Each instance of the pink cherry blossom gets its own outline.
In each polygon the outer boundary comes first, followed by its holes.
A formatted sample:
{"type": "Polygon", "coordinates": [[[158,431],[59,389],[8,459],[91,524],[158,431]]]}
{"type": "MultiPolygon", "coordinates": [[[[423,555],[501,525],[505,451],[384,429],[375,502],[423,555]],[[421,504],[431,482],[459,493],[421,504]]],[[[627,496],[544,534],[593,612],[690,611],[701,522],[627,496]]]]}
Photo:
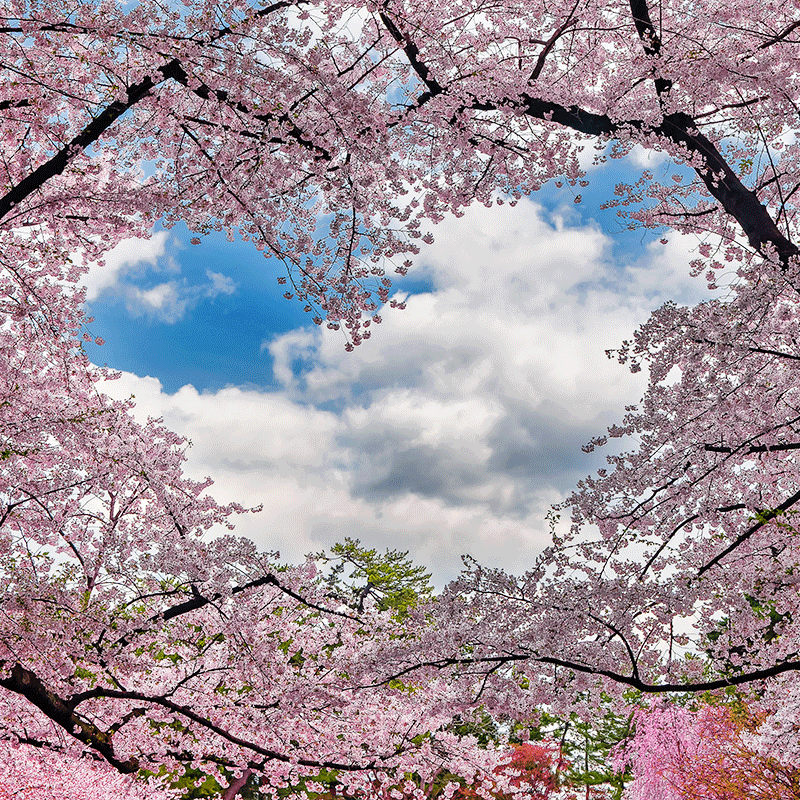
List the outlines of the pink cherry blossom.
{"type": "Polygon", "coordinates": [[[538,705],[590,718],[602,694],[622,704],[626,688],[653,694],[755,685],[766,714],[757,747],[780,742],[791,765],[800,763],[797,729],[800,617],[795,513],[800,499],[796,454],[800,447],[798,257],[800,21],[794,4],[777,0],[452,0],[442,5],[403,0],[250,1],[0,0],[0,268],[0,687],[0,742],[57,754],[73,767],[84,797],[100,772],[214,775],[230,800],[250,780],[271,793],[332,772],[347,794],[374,797],[399,792],[397,775],[415,775],[414,797],[446,768],[486,794],[520,788],[498,785],[503,754],[451,733],[453,714],[480,704],[499,719],[535,718],[538,705]],[[618,185],[606,201],[630,227],[704,236],[690,269],[729,295],[688,308],[668,303],[611,356],[650,377],[645,398],[587,448],[625,441],[606,470],[582,482],[560,510],[572,521],[525,574],[516,577],[469,562],[462,578],[402,622],[372,609],[356,616],[321,591],[313,563],[286,568],[242,538],[205,536],[245,509],[213,502],[209,481],[191,481],[181,472],[186,443],[156,420],[137,425],[129,405],[103,397],[85,351],[80,274],[125,238],[146,236],[155,224],[186,223],[197,241],[213,230],[244,238],[282,268],[278,281],[352,350],[366,340],[382,304],[402,310],[386,273],[405,274],[437,222],[473,203],[511,203],[552,181],[573,196],[591,180],[580,158],[593,149],[597,162],[626,157],[636,145],[662,153],[673,165],[618,185]]]}

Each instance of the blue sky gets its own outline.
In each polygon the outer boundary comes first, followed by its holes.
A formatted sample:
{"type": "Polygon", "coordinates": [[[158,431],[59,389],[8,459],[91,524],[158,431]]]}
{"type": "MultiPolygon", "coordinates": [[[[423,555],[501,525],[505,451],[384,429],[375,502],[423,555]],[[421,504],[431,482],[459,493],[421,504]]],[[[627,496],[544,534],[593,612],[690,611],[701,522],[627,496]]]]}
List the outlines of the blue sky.
{"type": "Polygon", "coordinates": [[[547,540],[546,512],[584,475],[602,465],[600,457],[582,454],[581,445],[620,417],[624,405],[640,398],[644,379],[605,359],[604,350],[615,346],[664,301],[695,302],[708,294],[701,280],[688,278],[688,264],[696,242],[673,234],[665,247],[654,233],[623,231],[615,211],[598,209],[618,181],[632,179],[635,166],[674,172],[675,167],[638,150],[631,160],[593,169],[579,205],[569,191],[549,187],[514,208],[471,207],[462,220],[448,219],[435,228],[436,243],[422,251],[407,282],[395,282],[396,291],[412,293],[405,311],[386,311],[372,338],[350,355],[344,352],[342,335],[312,325],[297,302],[284,300],[277,284],[277,268],[250,245],[211,235],[192,247],[186,229],[155,230],[150,240],[124,243],[87,277],[91,330],[107,342],[89,352],[93,360],[124,372],[107,390],[117,396],[136,395],[138,414],[163,416],[167,424],[193,441],[186,470],[197,477],[212,476],[217,499],[265,506],[263,513],[241,517],[236,530],[293,561],[351,535],[372,546],[406,549],[441,582],[455,575],[462,552],[490,565],[520,572],[547,540]]]}

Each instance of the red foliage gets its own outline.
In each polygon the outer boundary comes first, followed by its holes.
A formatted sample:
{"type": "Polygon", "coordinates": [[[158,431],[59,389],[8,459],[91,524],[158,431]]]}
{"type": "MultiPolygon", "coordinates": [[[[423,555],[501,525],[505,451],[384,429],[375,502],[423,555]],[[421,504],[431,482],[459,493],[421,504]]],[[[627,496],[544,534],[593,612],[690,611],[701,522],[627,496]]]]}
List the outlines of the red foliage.
{"type": "Polygon", "coordinates": [[[458,789],[454,796],[455,800],[475,800],[486,797],[486,791],[493,800],[511,800],[517,796],[523,796],[529,800],[545,800],[557,789],[559,772],[568,766],[562,757],[558,746],[546,743],[524,743],[513,745],[510,760],[497,767],[494,772],[498,780],[494,787],[488,789],[481,784],[480,790],[474,786],[468,786],[458,789]]]}

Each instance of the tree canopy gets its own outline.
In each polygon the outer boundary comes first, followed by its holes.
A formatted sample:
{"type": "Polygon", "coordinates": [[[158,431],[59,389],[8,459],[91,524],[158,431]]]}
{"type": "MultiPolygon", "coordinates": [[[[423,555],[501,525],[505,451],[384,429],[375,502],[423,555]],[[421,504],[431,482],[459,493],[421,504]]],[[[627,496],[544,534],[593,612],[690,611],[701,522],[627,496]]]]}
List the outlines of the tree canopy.
{"type": "Polygon", "coordinates": [[[539,706],[586,715],[602,695],[620,700],[626,688],[654,694],[753,686],[764,714],[756,734],[798,764],[798,572],[800,561],[794,518],[798,503],[798,245],[800,18],[794,4],[772,0],[455,0],[436,5],[400,0],[81,1],[9,0],[0,3],[0,268],[0,527],[2,584],[0,630],[1,739],[66,755],[89,752],[110,770],[159,776],[200,768],[239,790],[252,774],[272,793],[330,770],[353,796],[396,791],[400,775],[433,781],[444,766],[466,779],[478,772],[500,794],[520,787],[496,785],[499,753],[452,732],[453,716],[479,705],[498,718],[529,719],[539,706]],[[157,421],[135,424],[129,403],[112,402],[97,390],[102,371],[88,362],[79,276],[121,240],[183,221],[200,237],[214,229],[243,237],[279,264],[278,282],[319,324],[342,330],[348,350],[366,340],[392,297],[390,273],[405,275],[434,223],[474,202],[511,204],[553,180],[581,202],[586,148],[600,161],[624,156],[638,145],[665,153],[694,176],[643,174],[608,198],[631,226],[698,234],[703,240],[691,269],[729,292],[690,309],[668,303],[612,355],[633,370],[650,370],[645,398],[588,449],[619,438],[633,444],[579,486],[562,507],[573,527],[517,578],[473,564],[438,599],[427,600],[425,578],[395,552],[380,564],[371,550],[340,549],[368,588],[336,596],[318,579],[316,563],[287,568],[234,536],[203,538],[244,508],[219,505],[182,472],[185,443],[157,421]]]}

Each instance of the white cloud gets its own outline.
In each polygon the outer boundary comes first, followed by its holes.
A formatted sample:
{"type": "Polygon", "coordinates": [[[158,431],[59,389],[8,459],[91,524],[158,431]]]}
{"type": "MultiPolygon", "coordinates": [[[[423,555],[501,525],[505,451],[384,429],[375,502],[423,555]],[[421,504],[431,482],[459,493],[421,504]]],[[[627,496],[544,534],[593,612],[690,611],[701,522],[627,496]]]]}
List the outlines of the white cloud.
{"type": "Polygon", "coordinates": [[[265,506],[263,513],[243,518],[236,527],[266,548],[278,548],[291,560],[352,535],[374,546],[409,549],[417,560],[433,568],[439,581],[456,574],[461,553],[470,553],[486,563],[519,571],[547,541],[546,512],[584,475],[601,464],[598,455],[584,455],[580,446],[620,416],[624,404],[636,401],[643,391],[643,375],[633,376],[603,354],[620,343],[662,301],[676,297],[694,302],[704,294],[703,282],[688,278],[689,241],[676,236],[667,247],[648,248],[633,263],[615,264],[610,241],[599,229],[547,215],[537,204],[525,200],[515,208],[470,208],[462,219],[442,222],[419,270],[434,284],[432,292],[411,297],[405,312],[387,312],[370,341],[351,354],[344,353],[341,335],[325,329],[291,331],[267,343],[281,389],[261,392],[232,387],[204,394],[188,386],[169,396],[154,379],[126,375],[109,389],[117,396],[136,393],[139,413],[164,417],[167,424],[193,441],[188,470],[195,477],[213,476],[217,499],[265,506]]]}
{"type": "Polygon", "coordinates": [[[206,275],[211,282],[210,285],[206,286],[204,292],[205,297],[212,299],[220,295],[232,295],[236,290],[236,283],[229,277],[221,273],[214,272],[210,270],[206,270],[206,275]]]}
{"type": "Polygon", "coordinates": [[[184,316],[186,308],[186,300],[181,297],[177,284],[173,282],[165,282],[146,290],[133,286],[126,287],[126,307],[131,316],[136,317],[145,314],[159,317],[167,322],[175,322],[184,316]]]}
{"type": "Polygon", "coordinates": [[[180,277],[180,267],[169,252],[170,238],[166,231],[157,231],[148,239],[130,239],[122,241],[107,254],[103,264],[92,264],[82,282],[87,287],[87,301],[91,302],[102,295],[115,295],[124,299],[126,310],[133,317],[147,316],[172,324],[182,319],[187,312],[203,300],[211,300],[220,295],[232,295],[238,287],[231,277],[208,269],[204,272],[209,282],[190,285],[186,279],[180,277]],[[157,273],[170,273],[176,277],[152,286],[141,286],[136,280],[147,270],[157,273]]]}
{"type": "Polygon", "coordinates": [[[165,258],[168,234],[165,230],[154,233],[149,239],[130,239],[122,241],[106,254],[104,264],[92,264],[82,282],[87,288],[87,301],[91,302],[104,293],[115,291],[125,274],[144,265],[155,268],[165,258]]]}
{"type": "Polygon", "coordinates": [[[653,169],[669,160],[669,155],[662,151],[657,151],[643,146],[636,143],[627,157],[635,167],[642,169],[653,169]]]}

